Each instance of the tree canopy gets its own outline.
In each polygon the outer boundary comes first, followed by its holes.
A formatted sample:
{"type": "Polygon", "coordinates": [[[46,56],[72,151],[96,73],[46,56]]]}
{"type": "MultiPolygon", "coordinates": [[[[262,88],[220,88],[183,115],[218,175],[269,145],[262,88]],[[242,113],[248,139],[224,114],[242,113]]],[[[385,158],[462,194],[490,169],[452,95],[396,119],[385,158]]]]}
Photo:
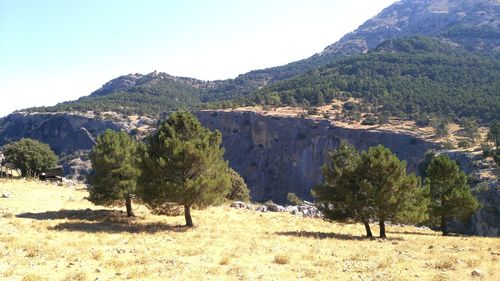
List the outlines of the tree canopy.
{"type": "Polygon", "coordinates": [[[467,182],[467,177],[455,161],[451,159],[444,153],[433,158],[427,169],[427,177],[426,182],[430,187],[430,200],[429,211],[431,222],[439,225],[444,235],[448,235],[447,222],[453,219],[460,219],[464,221],[468,220],[476,210],[480,208],[480,204],[472,194],[469,186],[467,182]]]}
{"type": "Polygon", "coordinates": [[[190,113],[181,111],[171,114],[166,121],[160,124],[156,132],[147,139],[147,146],[143,161],[143,173],[140,179],[142,190],[142,197],[151,209],[159,208],[169,202],[176,203],[184,206],[184,213],[187,226],[193,226],[190,210],[192,206],[201,207],[222,202],[231,189],[231,179],[227,162],[223,158],[224,151],[221,147],[221,135],[219,131],[212,132],[201,125],[195,116],[190,113]]]}
{"type": "Polygon", "coordinates": [[[427,202],[426,198],[426,190],[422,188],[419,180],[414,174],[406,175],[406,162],[400,160],[387,148],[380,145],[359,153],[354,146],[342,142],[338,148],[329,153],[326,163],[323,167],[324,182],[313,189],[313,194],[317,201],[319,208],[323,213],[326,219],[340,221],[361,221],[365,226],[368,237],[372,236],[369,221],[375,219],[379,221],[380,231],[380,237],[385,237],[385,221],[413,223],[423,221],[426,217],[427,202]]]}
{"type": "Polygon", "coordinates": [[[136,195],[137,184],[137,180],[140,173],[139,164],[140,158],[138,153],[140,145],[135,141],[126,133],[108,130],[103,134],[97,137],[97,143],[94,147],[90,155],[93,171],[88,177],[90,186],[89,191],[90,195],[88,199],[95,204],[108,206],[117,205],[124,202],[128,217],[133,216],[131,199],[136,195]]]}
{"type": "Polygon", "coordinates": [[[39,175],[47,170],[56,166],[57,162],[57,157],[48,145],[32,139],[24,138],[18,141],[8,144],[4,147],[3,152],[5,157],[5,161],[13,164],[20,170],[23,177],[33,177],[39,175]]]}

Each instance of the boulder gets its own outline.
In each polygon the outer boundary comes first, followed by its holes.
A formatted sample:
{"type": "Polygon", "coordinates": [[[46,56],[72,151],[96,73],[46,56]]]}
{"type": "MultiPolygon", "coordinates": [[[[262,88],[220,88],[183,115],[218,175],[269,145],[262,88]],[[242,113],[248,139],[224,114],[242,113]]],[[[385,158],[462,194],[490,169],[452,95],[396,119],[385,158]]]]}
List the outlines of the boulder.
{"type": "Polygon", "coordinates": [[[476,269],[472,271],[471,274],[472,277],[483,278],[484,278],[484,275],[481,270],[476,269]]]}
{"type": "Polygon", "coordinates": [[[255,210],[261,212],[267,212],[268,210],[267,206],[261,205],[262,206],[258,206],[255,210]]]}
{"type": "Polygon", "coordinates": [[[280,205],[273,203],[266,203],[265,205],[269,211],[274,212],[286,212],[286,208],[280,205]]]}
{"type": "Polygon", "coordinates": [[[1,198],[7,198],[7,199],[12,197],[12,195],[8,192],[4,192],[6,193],[2,193],[1,198]]]}
{"type": "Polygon", "coordinates": [[[244,202],[240,201],[236,201],[232,203],[231,202],[230,207],[239,209],[241,208],[245,208],[246,206],[246,204],[244,202]]]}

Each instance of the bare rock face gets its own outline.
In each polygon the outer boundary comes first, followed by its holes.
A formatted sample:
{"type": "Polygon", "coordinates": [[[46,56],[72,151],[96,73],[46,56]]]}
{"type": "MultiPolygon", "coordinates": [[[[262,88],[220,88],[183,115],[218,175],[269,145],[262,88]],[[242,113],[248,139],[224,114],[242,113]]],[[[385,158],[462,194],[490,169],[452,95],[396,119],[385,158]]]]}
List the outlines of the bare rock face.
{"type": "Polygon", "coordinates": [[[120,127],[112,121],[99,120],[82,116],[63,113],[52,114],[24,113],[13,113],[1,120],[0,129],[0,146],[9,142],[16,141],[22,138],[31,138],[48,144],[56,154],[69,153],[79,150],[87,150],[92,148],[95,143],[95,137],[103,132],[107,129],[120,130],[120,127]]]}
{"type": "Polygon", "coordinates": [[[436,36],[453,42],[469,50],[485,50],[497,52],[500,41],[498,37],[500,2],[493,0],[403,0],[396,2],[366,22],[353,32],[346,35],[337,42],[325,48],[319,56],[330,55],[349,55],[366,52],[386,40],[416,35],[436,36]]]}
{"type": "Polygon", "coordinates": [[[229,162],[230,166],[240,173],[251,188],[251,196],[254,201],[264,202],[270,200],[279,204],[286,204],[288,192],[292,192],[307,200],[312,200],[310,189],[322,180],[320,168],[323,164],[329,150],[337,147],[343,138],[353,144],[359,149],[365,149],[373,145],[382,144],[390,148],[401,158],[407,161],[409,171],[416,171],[417,164],[428,149],[437,148],[435,145],[406,135],[392,133],[334,127],[327,121],[316,122],[310,119],[269,117],[249,112],[197,112],[197,117],[204,126],[221,131],[223,138],[223,146],[225,150],[225,157],[229,162]]]}

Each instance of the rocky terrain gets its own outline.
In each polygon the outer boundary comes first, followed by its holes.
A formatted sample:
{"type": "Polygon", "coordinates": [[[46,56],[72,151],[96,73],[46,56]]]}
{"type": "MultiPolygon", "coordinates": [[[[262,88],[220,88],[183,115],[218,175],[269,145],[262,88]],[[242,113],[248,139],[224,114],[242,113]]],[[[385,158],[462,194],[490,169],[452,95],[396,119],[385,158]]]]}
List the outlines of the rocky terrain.
{"type": "Polygon", "coordinates": [[[397,1],[376,16],[367,21],[356,30],[346,35],[338,42],[327,47],[319,56],[353,54],[361,52],[366,52],[386,40],[396,38],[406,37],[418,34],[434,36],[449,40],[473,50],[487,50],[499,52],[498,46],[500,41],[499,32],[500,19],[498,15],[500,8],[500,2],[493,0],[405,0],[397,1]]]}
{"type": "Polygon", "coordinates": [[[390,148],[401,158],[407,161],[409,171],[416,171],[416,166],[427,150],[438,148],[435,144],[412,137],[408,135],[370,130],[342,128],[334,126],[327,120],[317,121],[305,118],[269,117],[251,112],[215,112],[204,111],[195,113],[202,124],[213,130],[220,130],[223,136],[223,146],[226,152],[226,157],[232,167],[243,176],[248,185],[252,187],[251,195],[254,200],[263,202],[269,200],[280,203],[284,203],[288,193],[292,192],[307,200],[312,200],[310,189],[321,180],[321,173],[320,168],[323,164],[328,151],[338,146],[340,140],[344,139],[350,142],[360,149],[365,149],[373,145],[382,144],[390,148]]]}
{"type": "Polygon", "coordinates": [[[36,114],[38,113],[13,113],[0,120],[0,145],[23,138],[31,138],[49,144],[53,151],[58,154],[69,153],[79,150],[87,150],[92,148],[95,143],[94,137],[102,133],[107,129],[119,130],[122,128],[116,123],[109,120],[101,120],[85,116],[80,114],[58,113],[36,114]]]}

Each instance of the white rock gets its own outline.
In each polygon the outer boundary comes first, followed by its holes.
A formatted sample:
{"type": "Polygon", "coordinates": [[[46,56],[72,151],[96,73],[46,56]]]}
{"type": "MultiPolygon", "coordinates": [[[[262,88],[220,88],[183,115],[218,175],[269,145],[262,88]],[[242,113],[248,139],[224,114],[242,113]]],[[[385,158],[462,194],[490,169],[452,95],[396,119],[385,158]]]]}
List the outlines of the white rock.
{"type": "Polygon", "coordinates": [[[471,274],[472,277],[476,277],[483,278],[484,276],[484,275],[481,270],[477,269],[476,269],[472,271],[471,274]]]}
{"type": "Polygon", "coordinates": [[[1,198],[11,198],[12,196],[10,193],[6,192],[7,193],[2,193],[1,198]]]}
{"type": "Polygon", "coordinates": [[[230,207],[239,209],[241,208],[245,208],[246,204],[244,202],[240,201],[236,201],[232,203],[231,203],[230,207]]]}

